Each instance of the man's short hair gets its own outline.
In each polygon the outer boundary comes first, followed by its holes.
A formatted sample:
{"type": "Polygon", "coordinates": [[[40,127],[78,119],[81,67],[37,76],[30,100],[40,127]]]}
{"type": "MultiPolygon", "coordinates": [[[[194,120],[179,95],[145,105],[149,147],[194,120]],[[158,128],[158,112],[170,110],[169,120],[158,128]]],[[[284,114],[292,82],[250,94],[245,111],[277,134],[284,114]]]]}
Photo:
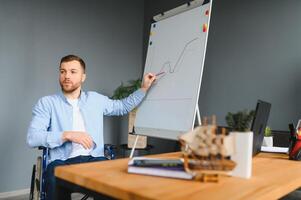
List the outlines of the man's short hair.
{"type": "Polygon", "coordinates": [[[85,74],[85,70],[86,68],[85,63],[82,58],[78,57],[80,56],[72,55],[66,55],[68,56],[63,56],[65,57],[61,58],[60,65],[60,67],[62,63],[67,62],[74,61],[78,61],[83,69],[83,70],[85,74]]]}

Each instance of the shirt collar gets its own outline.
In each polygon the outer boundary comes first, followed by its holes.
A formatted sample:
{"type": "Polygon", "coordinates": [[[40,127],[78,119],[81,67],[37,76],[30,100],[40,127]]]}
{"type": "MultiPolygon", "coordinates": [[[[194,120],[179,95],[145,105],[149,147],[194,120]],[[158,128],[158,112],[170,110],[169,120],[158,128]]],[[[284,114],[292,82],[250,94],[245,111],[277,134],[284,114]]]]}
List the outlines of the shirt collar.
{"type": "MultiPolygon", "coordinates": [[[[82,89],[80,95],[79,100],[79,104],[82,104],[86,102],[86,91],[85,93],[82,89]]],[[[62,91],[61,92],[60,90],[59,95],[62,99],[63,101],[69,104],[69,101],[68,103],[67,99],[62,91]]]]}

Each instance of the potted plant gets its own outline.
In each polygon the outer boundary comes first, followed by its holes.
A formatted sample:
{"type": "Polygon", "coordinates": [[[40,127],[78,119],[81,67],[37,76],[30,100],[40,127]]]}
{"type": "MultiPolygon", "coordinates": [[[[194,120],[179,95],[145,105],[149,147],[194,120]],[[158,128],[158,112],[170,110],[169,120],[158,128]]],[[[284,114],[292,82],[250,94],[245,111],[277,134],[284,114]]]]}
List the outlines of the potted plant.
{"type": "Polygon", "coordinates": [[[262,144],[263,146],[272,147],[273,145],[273,137],[271,128],[267,126],[265,129],[264,134],[263,144],[262,144]]]}
{"type": "MultiPolygon", "coordinates": [[[[128,81],[128,84],[121,83],[121,85],[117,88],[115,90],[112,97],[110,98],[115,99],[120,99],[128,97],[128,96],[141,87],[142,80],[140,79],[136,79],[138,80],[132,80],[128,81]]],[[[136,116],[137,108],[135,108],[129,113],[128,126],[128,145],[127,143],[128,148],[132,148],[136,139],[137,136],[132,134],[134,131],[134,124],[136,116]]],[[[142,149],[146,147],[147,143],[147,137],[145,136],[139,136],[138,141],[136,145],[136,148],[138,148],[142,149]]]]}
{"type": "Polygon", "coordinates": [[[228,112],[226,116],[226,122],[231,131],[230,133],[235,139],[235,151],[233,156],[230,158],[238,164],[232,172],[232,175],[235,176],[245,178],[250,178],[252,169],[252,161],[253,139],[253,132],[250,131],[250,124],[254,116],[255,112],[253,110],[249,111],[246,110],[235,113],[228,112]]]}

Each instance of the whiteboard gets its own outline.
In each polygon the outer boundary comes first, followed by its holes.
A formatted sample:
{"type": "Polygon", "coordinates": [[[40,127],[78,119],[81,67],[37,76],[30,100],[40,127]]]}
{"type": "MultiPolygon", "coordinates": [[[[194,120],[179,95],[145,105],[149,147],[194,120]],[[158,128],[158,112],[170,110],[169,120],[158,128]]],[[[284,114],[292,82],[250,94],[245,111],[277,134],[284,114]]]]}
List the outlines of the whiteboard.
{"type": "Polygon", "coordinates": [[[144,74],[150,72],[157,74],[164,71],[163,75],[158,75],[157,79],[148,92],[144,100],[138,108],[135,124],[135,133],[137,134],[176,140],[180,134],[190,131],[193,128],[201,83],[203,70],[209,26],[211,9],[211,2],[205,4],[167,18],[151,24],[150,36],[144,72],[144,74]]]}

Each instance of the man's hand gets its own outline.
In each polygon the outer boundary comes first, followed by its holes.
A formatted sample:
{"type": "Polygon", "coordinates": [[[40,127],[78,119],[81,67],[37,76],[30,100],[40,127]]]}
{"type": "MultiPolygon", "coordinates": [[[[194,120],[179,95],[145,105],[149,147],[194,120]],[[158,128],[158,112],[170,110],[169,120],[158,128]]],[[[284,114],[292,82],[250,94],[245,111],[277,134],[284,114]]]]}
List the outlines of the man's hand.
{"type": "Polygon", "coordinates": [[[75,131],[65,131],[63,134],[62,138],[64,142],[69,141],[81,144],[85,149],[89,149],[93,147],[93,140],[91,136],[85,132],[75,131]]]}
{"type": "Polygon", "coordinates": [[[151,73],[147,73],[143,78],[141,89],[145,92],[147,92],[147,90],[151,87],[152,83],[156,80],[156,75],[155,75],[151,73]]]}

